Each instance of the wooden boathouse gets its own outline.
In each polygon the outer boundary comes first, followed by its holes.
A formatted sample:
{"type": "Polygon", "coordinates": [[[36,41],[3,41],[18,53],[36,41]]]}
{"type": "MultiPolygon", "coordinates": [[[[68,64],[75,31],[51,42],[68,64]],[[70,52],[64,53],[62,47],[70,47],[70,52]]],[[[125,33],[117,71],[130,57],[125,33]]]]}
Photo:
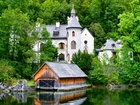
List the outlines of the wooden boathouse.
{"type": "Polygon", "coordinates": [[[56,90],[70,90],[80,88],[87,87],[86,82],[87,75],[75,64],[68,64],[52,62],[46,62],[33,74],[32,79],[33,77],[35,84],[36,82],[36,88],[39,89],[56,90]]]}

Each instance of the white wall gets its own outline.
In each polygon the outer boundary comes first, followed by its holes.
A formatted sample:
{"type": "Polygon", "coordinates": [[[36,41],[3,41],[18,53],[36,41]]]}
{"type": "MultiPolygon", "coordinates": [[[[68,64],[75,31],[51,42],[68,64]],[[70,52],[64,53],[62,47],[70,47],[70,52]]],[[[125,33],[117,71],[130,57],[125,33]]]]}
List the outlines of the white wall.
{"type": "Polygon", "coordinates": [[[87,42],[87,46],[88,50],[87,48],[89,54],[93,53],[94,47],[94,38],[87,29],[88,28],[85,28],[82,33],[81,36],[81,48],[80,48],[82,52],[83,50],[84,52],[85,48],[84,49],[85,45],[84,41],[86,40],[87,42]]]}
{"type": "Polygon", "coordinates": [[[67,42],[68,48],[68,53],[70,56],[70,61],[71,59],[73,54],[77,52],[78,52],[78,51],[81,47],[80,48],[81,44],[81,40],[80,42],[81,38],[81,29],[79,28],[71,28],[67,29],[68,32],[69,33],[67,42]],[[76,49],[71,49],[71,42],[74,41],[76,42],[76,49]],[[73,38],[72,34],[73,30],[75,32],[75,36],[73,38]]]}
{"type": "Polygon", "coordinates": [[[102,61],[106,62],[107,65],[109,63],[109,59],[113,56],[113,54],[111,50],[104,50],[106,51],[99,52],[98,57],[101,62],[104,62],[102,61]]]}

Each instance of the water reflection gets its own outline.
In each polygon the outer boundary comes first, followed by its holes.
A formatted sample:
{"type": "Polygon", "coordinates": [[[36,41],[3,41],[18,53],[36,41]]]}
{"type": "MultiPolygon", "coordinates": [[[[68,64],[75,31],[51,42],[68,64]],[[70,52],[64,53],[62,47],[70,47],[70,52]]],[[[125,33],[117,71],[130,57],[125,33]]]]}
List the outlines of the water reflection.
{"type": "Polygon", "coordinates": [[[20,92],[4,93],[0,93],[0,105],[81,105],[86,99],[86,90],[77,90],[77,91],[61,92],[52,92],[48,91],[34,92],[20,92]]]}
{"type": "Polygon", "coordinates": [[[47,91],[35,92],[37,91],[31,92],[22,92],[4,93],[0,93],[0,105],[140,105],[140,89],[134,89],[122,90],[118,90],[110,91],[104,88],[102,89],[97,88],[93,88],[93,89],[82,90],[65,92],[53,92],[47,91]]]}
{"type": "Polygon", "coordinates": [[[106,89],[102,88],[104,89],[91,89],[86,92],[87,97],[88,99],[81,105],[140,105],[140,89],[134,89],[118,90],[110,91],[106,89]]]}
{"type": "Polygon", "coordinates": [[[15,97],[17,101],[23,103],[27,102],[27,98],[31,95],[30,94],[26,92],[27,93],[23,92],[13,92],[11,95],[15,97]]]}
{"type": "Polygon", "coordinates": [[[84,90],[80,90],[78,91],[62,92],[38,92],[36,98],[34,100],[34,105],[81,105],[86,99],[85,94],[86,96],[86,91],[84,90]]]}
{"type": "Polygon", "coordinates": [[[7,98],[8,96],[8,98],[12,98],[17,99],[15,100],[19,103],[26,103],[28,98],[32,93],[28,92],[12,92],[10,93],[0,93],[0,100],[3,100],[7,98]]]}

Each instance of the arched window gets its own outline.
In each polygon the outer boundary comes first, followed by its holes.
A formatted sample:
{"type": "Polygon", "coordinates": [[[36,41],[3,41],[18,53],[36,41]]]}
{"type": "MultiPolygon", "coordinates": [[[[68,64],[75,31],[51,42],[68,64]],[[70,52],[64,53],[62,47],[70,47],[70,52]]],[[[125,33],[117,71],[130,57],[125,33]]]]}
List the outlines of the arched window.
{"type": "Polygon", "coordinates": [[[64,49],[65,44],[61,42],[60,44],[59,42],[59,49],[64,49]]]}
{"type": "Polygon", "coordinates": [[[72,32],[72,36],[74,37],[75,36],[75,32],[73,30],[72,32]]]}
{"type": "Polygon", "coordinates": [[[70,61],[70,54],[67,55],[68,61],[70,61]]]}
{"type": "Polygon", "coordinates": [[[77,42],[73,41],[71,43],[71,49],[76,49],[76,43],[77,42]]]}
{"type": "Polygon", "coordinates": [[[85,48],[84,53],[88,53],[88,50],[86,49],[85,48]]]}
{"type": "Polygon", "coordinates": [[[69,32],[67,32],[67,37],[69,37],[69,32]]]}
{"type": "Polygon", "coordinates": [[[61,61],[65,60],[64,54],[61,53],[59,56],[59,61],[61,61]]]}

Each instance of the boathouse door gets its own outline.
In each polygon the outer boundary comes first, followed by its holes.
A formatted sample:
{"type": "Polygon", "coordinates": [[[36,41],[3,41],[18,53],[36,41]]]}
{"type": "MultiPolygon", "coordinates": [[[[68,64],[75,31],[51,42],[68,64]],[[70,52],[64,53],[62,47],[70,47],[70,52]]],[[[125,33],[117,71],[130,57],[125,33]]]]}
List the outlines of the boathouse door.
{"type": "Polygon", "coordinates": [[[54,87],[55,81],[56,80],[39,80],[39,87],[45,88],[48,89],[48,88],[52,89],[54,87]]]}

